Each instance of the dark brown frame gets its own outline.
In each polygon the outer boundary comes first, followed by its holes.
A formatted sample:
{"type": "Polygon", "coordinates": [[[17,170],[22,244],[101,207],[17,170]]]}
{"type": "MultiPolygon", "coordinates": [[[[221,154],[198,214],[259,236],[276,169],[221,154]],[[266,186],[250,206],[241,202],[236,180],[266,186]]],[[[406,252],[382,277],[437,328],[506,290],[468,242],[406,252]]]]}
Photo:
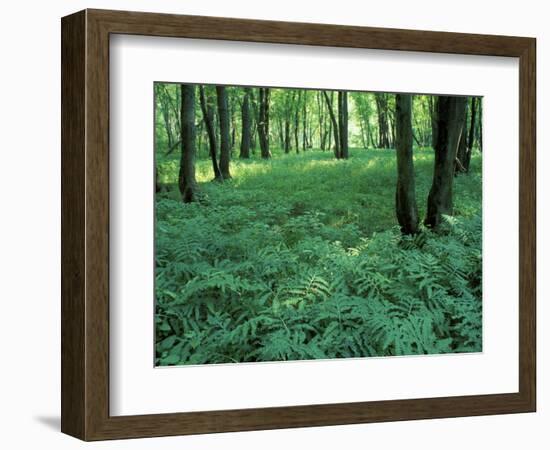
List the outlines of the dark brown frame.
{"type": "Polygon", "coordinates": [[[536,40],[532,38],[281,22],[99,10],[86,10],[62,18],[62,414],[61,427],[63,432],[85,440],[129,438],[328,425],[512,413],[536,411],[536,273],[536,206],[535,202],[536,170],[536,40]],[[502,394],[280,407],[253,409],[130,416],[109,416],[109,80],[109,34],[125,34],[256,42],[514,57],[519,58],[520,92],[519,110],[520,124],[519,154],[520,162],[519,213],[519,392],[502,394]]]}

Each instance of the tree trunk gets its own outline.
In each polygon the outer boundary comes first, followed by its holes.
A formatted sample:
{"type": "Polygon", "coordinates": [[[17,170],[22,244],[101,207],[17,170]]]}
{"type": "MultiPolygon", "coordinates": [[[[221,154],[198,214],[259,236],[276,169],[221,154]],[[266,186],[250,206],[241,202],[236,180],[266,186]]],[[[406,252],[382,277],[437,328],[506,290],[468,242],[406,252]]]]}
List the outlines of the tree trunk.
{"type": "Polygon", "coordinates": [[[321,150],[324,150],[324,141],[325,131],[323,126],[324,124],[324,117],[322,109],[323,102],[322,104],[321,94],[322,95],[320,91],[317,91],[316,99],[317,101],[318,118],[319,124],[318,123],[319,129],[318,127],[319,133],[319,145],[321,150]]]}
{"type": "Polygon", "coordinates": [[[469,168],[471,159],[472,152],[474,145],[475,130],[476,118],[476,111],[477,99],[473,96],[471,100],[470,119],[469,135],[468,137],[467,150],[464,165],[466,172],[469,172],[469,168]]]}
{"type": "Polygon", "coordinates": [[[161,187],[158,178],[159,178],[158,173],[158,168],[155,163],[155,192],[157,193],[161,191],[161,187]]]}
{"type": "Polygon", "coordinates": [[[368,136],[365,130],[365,126],[363,121],[361,118],[359,121],[360,127],[360,131],[361,143],[363,148],[366,149],[368,148],[367,139],[368,141],[368,136]]]}
{"type": "Polygon", "coordinates": [[[377,107],[378,124],[379,132],[379,142],[378,144],[379,148],[389,148],[390,146],[389,136],[388,113],[388,103],[387,94],[381,93],[375,93],[375,99],[377,107]]]}
{"type": "MultiPolygon", "coordinates": [[[[159,86],[162,90],[163,93],[162,96],[169,106],[168,117],[172,116],[175,117],[175,130],[178,135],[181,131],[180,112],[178,109],[178,105],[180,105],[181,97],[181,93],[179,88],[176,89],[176,95],[178,101],[174,102],[165,84],[160,84],[159,86]],[[170,115],[170,109],[173,112],[170,115]]],[[[174,149],[180,146],[181,140],[181,136],[179,136],[179,140],[176,143],[176,137],[172,132],[172,137],[168,139],[172,141],[172,145],[168,147],[167,155],[171,153],[174,149]]]]}
{"type": "Polygon", "coordinates": [[[479,105],[477,123],[477,133],[478,137],[479,151],[482,152],[483,150],[483,126],[482,128],[483,121],[483,117],[482,100],[480,97],[478,101],[479,105]]]}
{"type": "Polygon", "coordinates": [[[465,118],[466,97],[458,97],[440,96],[438,100],[437,139],[435,150],[434,174],[431,188],[428,197],[427,214],[424,222],[427,227],[436,228],[442,221],[442,215],[453,215],[453,183],[454,165],[465,118]]]}
{"type": "Polygon", "coordinates": [[[258,114],[259,116],[257,104],[254,94],[254,90],[250,87],[250,97],[251,115],[252,113],[251,122],[251,153],[255,155],[256,144],[257,146],[258,122],[258,114]]]}
{"type": "Polygon", "coordinates": [[[250,88],[245,88],[245,92],[242,104],[242,128],[241,139],[240,154],[240,158],[246,159],[250,159],[251,132],[251,120],[249,100],[250,92],[250,88]]]}
{"type": "Polygon", "coordinates": [[[220,134],[220,169],[224,180],[231,178],[230,171],[230,153],[231,149],[230,134],[230,121],[228,107],[228,101],[226,88],[223,86],[216,86],[220,134]]]}
{"type": "Polygon", "coordinates": [[[287,114],[284,120],[284,150],[287,155],[290,152],[291,148],[290,124],[290,121],[287,114]]]}
{"type": "Polygon", "coordinates": [[[462,172],[467,172],[464,164],[466,158],[467,148],[467,131],[466,120],[465,120],[462,128],[455,161],[455,175],[462,172]]]}
{"type": "MultiPolygon", "coordinates": [[[[323,92],[327,104],[327,108],[331,119],[333,133],[335,146],[334,151],[335,157],[338,158],[340,157],[340,139],[338,131],[338,125],[335,114],[333,110],[332,104],[331,100],[325,90],[323,92]]],[[[332,92],[331,95],[332,97],[332,92]]]]}
{"type": "Polygon", "coordinates": [[[262,159],[268,159],[272,156],[269,147],[269,95],[270,93],[269,88],[259,88],[259,94],[260,98],[258,127],[260,144],[261,154],[262,159]]]}
{"type": "Polygon", "coordinates": [[[431,127],[431,144],[433,149],[435,150],[437,142],[438,119],[437,115],[437,111],[438,107],[437,108],[438,96],[428,96],[429,102],[430,115],[431,127]]]}
{"type": "Polygon", "coordinates": [[[297,99],[294,105],[294,136],[295,150],[298,155],[299,151],[299,115],[301,96],[302,92],[298,90],[298,94],[297,99]]]}
{"type": "Polygon", "coordinates": [[[195,163],[195,85],[184,85],[181,85],[181,108],[180,112],[181,118],[181,134],[182,138],[181,145],[181,154],[179,176],[179,189],[184,203],[192,202],[195,198],[196,194],[195,163]]]}
{"type": "Polygon", "coordinates": [[[199,87],[200,99],[200,104],[208,137],[209,147],[209,153],[212,163],[214,178],[217,181],[223,181],[223,176],[219,167],[217,159],[217,145],[215,125],[214,123],[215,117],[215,111],[213,106],[210,101],[207,101],[204,90],[204,88],[201,84],[199,87]]]}
{"type": "Polygon", "coordinates": [[[307,91],[303,91],[302,112],[302,151],[306,151],[308,143],[307,132],[307,91]]]}
{"type": "Polygon", "coordinates": [[[412,96],[404,94],[396,94],[396,147],[397,169],[396,204],[396,215],[403,234],[414,234],[418,232],[419,221],[415,190],[415,179],[413,161],[413,143],[412,120],[412,96]]]}
{"type": "Polygon", "coordinates": [[[168,99],[164,96],[159,96],[159,100],[161,104],[161,111],[163,118],[165,126],[167,137],[168,145],[168,149],[171,149],[174,143],[174,139],[172,131],[172,127],[170,119],[170,112],[168,103],[168,99]]]}
{"type": "Polygon", "coordinates": [[[339,135],[340,143],[339,154],[339,158],[347,159],[349,157],[348,140],[348,96],[346,91],[338,91],[338,103],[339,109],[338,113],[339,117],[339,135]]]}

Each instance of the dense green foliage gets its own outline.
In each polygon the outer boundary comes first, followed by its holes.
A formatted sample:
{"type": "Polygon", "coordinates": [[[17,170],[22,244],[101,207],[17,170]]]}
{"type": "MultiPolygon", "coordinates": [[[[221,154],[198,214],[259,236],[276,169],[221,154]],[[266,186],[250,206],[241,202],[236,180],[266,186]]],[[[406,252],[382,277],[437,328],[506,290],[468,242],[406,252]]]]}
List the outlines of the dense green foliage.
{"type": "MultiPolygon", "coordinates": [[[[200,201],[183,205],[177,187],[178,155],[157,152],[158,177],[164,188],[156,198],[156,364],[165,365],[332,358],[481,351],[481,154],[473,154],[470,174],[455,177],[455,212],[437,232],[424,230],[414,237],[402,236],[396,224],[394,206],[396,173],[394,150],[351,149],[349,161],[336,161],[330,151],[309,150],[298,155],[273,148],[274,158],[261,162],[256,154],[251,160],[232,160],[232,180],[221,183],[211,182],[213,172],[205,154],[196,164],[200,201]]],[[[414,149],[420,216],[424,215],[426,199],[433,172],[433,149],[414,149]]]]}

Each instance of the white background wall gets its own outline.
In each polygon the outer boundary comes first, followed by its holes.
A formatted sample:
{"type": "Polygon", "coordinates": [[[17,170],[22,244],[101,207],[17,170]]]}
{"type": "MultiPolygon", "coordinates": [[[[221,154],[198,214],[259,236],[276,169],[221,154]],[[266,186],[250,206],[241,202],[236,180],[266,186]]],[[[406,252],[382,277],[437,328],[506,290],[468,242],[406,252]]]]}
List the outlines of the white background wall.
{"type": "Polygon", "coordinates": [[[316,1],[278,0],[273,2],[228,0],[112,0],[32,1],[4,2],[0,18],[1,47],[0,86],[0,196],[2,207],[0,223],[0,298],[3,308],[0,318],[0,343],[2,362],[0,374],[0,444],[6,449],[29,448],[69,449],[84,447],[83,443],[59,433],[60,323],[60,17],[86,7],[120,9],[358,25],[497,34],[535,36],[538,40],[538,239],[539,245],[538,322],[539,412],[532,414],[331,427],[95,443],[94,448],[188,448],[256,449],[261,448],[362,448],[366,447],[444,449],[518,448],[543,449],[550,445],[550,392],[546,384],[550,354],[548,345],[549,309],[545,303],[550,287],[548,279],[550,244],[544,229],[549,227],[550,215],[544,208],[550,194],[549,170],[550,158],[544,151],[550,144],[550,133],[545,126],[549,120],[550,90],[546,80],[550,77],[550,31],[545,2],[539,0],[495,1],[464,0],[448,3],[437,0],[316,1]]]}

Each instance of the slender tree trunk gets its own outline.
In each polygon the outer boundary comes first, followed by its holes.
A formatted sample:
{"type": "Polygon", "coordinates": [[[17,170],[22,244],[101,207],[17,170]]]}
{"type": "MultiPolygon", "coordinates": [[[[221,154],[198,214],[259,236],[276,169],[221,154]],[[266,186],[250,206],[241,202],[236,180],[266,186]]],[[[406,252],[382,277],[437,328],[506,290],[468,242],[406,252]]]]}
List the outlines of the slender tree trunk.
{"type": "Polygon", "coordinates": [[[482,100],[480,97],[478,100],[479,109],[478,107],[477,128],[477,134],[478,138],[479,150],[481,153],[483,150],[483,117],[482,100]]]}
{"type": "Polygon", "coordinates": [[[236,106],[234,100],[232,101],[231,102],[229,97],[228,101],[230,114],[229,112],[230,122],[230,126],[231,132],[230,134],[231,138],[230,143],[231,157],[233,157],[233,151],[235,147],[236,141],[237,130],[235,129],[237,128],[236,121],[236,106]]]}
{"type": "Polygon", "coordinates": [[[259,114],[256,99],[254,95],[254,90],[250,87],[250,102],[252,118],[251,119],[251,153],[255,155],[255,150],[257,145],[258,123],[258,118],[259,114]]]}
{"type": "Polygon", "coordinates": [[[435,150],[434,172],[432,185],[428,197],[427,214],[424,222],[427,227],[436,228],[442,221],[442,215],[453,215],[453,183],[454,165],[465,119],[466,97],[439,96],[437,112],[438,110],[437,140],[435,150]]]}
{"type": "Polygon", "coordinates": [[[302,112],[302,151],[306,151],[308,143],[307,140],[307,91],[303,91],[302,112]]]}
{"type": "MultiPolygon", "coordinates": [[[[327,108],[331,119],[334,138],[334,153],[336,158],[340,158],[340,139],[338,129],[338,123],[332,106],[332,102],[327,93],[323,91],[324,96],[327,104],[327,108]]],[[[332,92],[331,95],[332,97],[332,92]]]]}
{"type": "Polygon", "coordinates": [[[372,128],[373,128],[370,123],[368,116],[366,122],[368,137],[367,143],[368,147],[369,145],[373,147],[373,148],[376,146],[372,128]]]}
{"type": "Polygon", "coordinates": [[[203,128],[204,122],[205,121],[201,120],[200,121],[196,126],[196,131],[197,141],[196,146],[197,152],[196,150],[197,155],[195,156],[200,157],[200,153],[202,148],[203,138],[204,129],[203,128]]]}
{"type": "Polygon", "coordinates": [[[165,126],[167,137],[168,145],[168,149],[171,149],[174,143],[172,128],[170,117],[168,101],[164,96],[158,96],[161,104],[161,111],[163,118],[165,126]]]}
{"type": "Polygon", "coordinates": [[[470,123],[468,139],[466,156],[465,158],[464,165],[466,172],[469,172],[470,163],[471,159],[472,152],[474,145],[474,139],[476,119],[476,112],[477,99],[473,96],[471,100],[470,117],[470,123]]]}
{"type": "Polygon", "coordinates": [[[210,101],[207,101],[204,90],[204,86],[199,85],[200,103],[208,138],[209,146],[209,153],[212,163],[214,178],[217,181],[223,181],[223,176],[219,167],[217,159],[217,145],[215,125],[215,111],[214,107],[210,101]]]}
{"type": "Polygon", "coordinates": [[[158,178],[159,178],[158,173],[158,168],[155,163],[155,192],[157,193],[161,191],[161,187],[158,178]]]}
{"type": "Polygon", "coordinates": [[[245,92],[242,104],[241,113],[242,111],[242,128],[241,139],[240,154],[240,158],[246,159],[250,159],[251,132],[251,118],[249,101],[250,93],[250,88],[245,88],[245,92]]]}
{"type": "Polygon", "coordinates": [[[379,148],[389,148],[390,146],[389,128],[388,121],[388,103],[387,94],[381,93],[375,93],[375,99],[377,107],[378,124],[379,132],[379,148]]]}
{"type": "Polygon", "coordinates": [[[231,115],[231,143],[230,147],[231,151],[231,154],[233,154],[233,150],[235,146],[236,138],[236,122],[234,118],[234,114],[232,112],[231,115]]]}
{"type": "Polygon", "coordinates": [[[268,159],[272,156],[269,147],[269,98],[270,92],[269,88],[259,88],[260,101],[260,106],[258,126],[260,144],[261,152],[261,157],[264,159],[268,159]]]}
{"type": "MultiPolygon", "coordinates": [[[[168,117],[172,116],[175,117],[175,124],[174,124],[176,133],[180,135],[181,129],[180,116],[180,112],[178,109],[178,105],[180,105],[181,97],[181,93],[179,87],[176,90],[176,102],[174,102],[165,84],[160,84],[160,88],[162,89],[163,93],[163,97],[166,101],[169,106],[168,117]],[[170,115],[170,109],[173,112],[170,115]]],[[[172,134],[172,145],[168,147],[167,155],[173,151],[180,145],[181,141],[181,135],[176,142],[176,136],[172,134]]]]}
{"type": "Polygon", "coordinates": [[[438,119],[437,112],[438,108],[437,106],[438,100],[438,96],[428,96],[429,106],[430,111],[431,131],[431,144],[433,149],[435,150],[437,144],[438,124],[438,119]]]}
{"type": "Polygon", "coordinates": [[[230,133],[230,120],[228,108],[228,100],[226,88],[223,86],[216,86],[220,134],[220,169],[224,180],[231,178],[230,171],[230,154],[231,150],[230,133]]]}
{"type": "Polygon", "coordinates": [[[333,124],[329,114],[329,118],[327,132],[325,138],[325,145],[324,149],[326,150],[330,150],[330,144],[333,139],[332,137],[333,135],[332,128],[333,130],[333,124]]]}
{"type": "Polygon", "coordinates": [[[299,118],[300,104],[302,91],[298,91],[298,94],[296,102],[294,105],[294,138],[295,150],[298,155],[300,147],[299,144],[299,118]]]}
{"type": "Polygon", "coordinates": [[[367,143],[368,137],[368,136],[365,130],[365,126],[363,120],[359,120],[360,125],[360,129],[361,143],[364,149],[367,149],[368,145],[367,143]]]}
{"type": "Polygon", "coordinates": [[[338,113],[339,117],[339,135],[340,141],[339,158],[347,159],[349,157],[348,140],[348,95],[346,91],[338,91],[338,103],[339,109],[338,113]]]}
{"type": "Polygon", "coordinates": [[[412,95],[398,94],[396,97],[396,147],[397,169],[396,204],[396,215],[403,234],[414,234],[418,232],[419,221],[418,212],[416,201],[414,168],[413,163],[413,142],[412,119],[412,95]]]}
{"type": "Polygon", "coordinates": [[[321,97],[321,92],[317,90],[316,100],[317,98],[317,105],[319,125],[319,145],[321,150],[324,150],[324,137],[325,133],[324,126],[324,117],[322,107],[323,103],[321,97]]]}
{"type": "Polygon", "coordinates": [[[283,121],[281,117],[277,117],[277,131],[279,143],[279,148],[284,149],[284,130],[283,121]]]}
{"type": "Polygon", "coordinates": [[[290,124],[290,122],[287,114],[284,120],[284,150],[287,155],[290,152],[291,148],[290,124]]]}
{"type": "Polygon", "coordinates": [[[467,131],[466,120],[464,120],[463,126],[461,132],[457,153],[455,161],[455,175],[462,172],[466,172],[466,168],[464,164],[465,162],[467,150],[467,131]]]}
{"type": "Polygon", "coordinates": [[[194,201],[196,194],[195,163],[195,154],[196,150],[195,145],[195,85],[187,85],[183,84],[181,87],[181,98],[182,98],[180,115],[181,131],[182,140],[181,145],[181,154],[179,176],[179,189],[184,203],[188,203],[194,201]]]}

